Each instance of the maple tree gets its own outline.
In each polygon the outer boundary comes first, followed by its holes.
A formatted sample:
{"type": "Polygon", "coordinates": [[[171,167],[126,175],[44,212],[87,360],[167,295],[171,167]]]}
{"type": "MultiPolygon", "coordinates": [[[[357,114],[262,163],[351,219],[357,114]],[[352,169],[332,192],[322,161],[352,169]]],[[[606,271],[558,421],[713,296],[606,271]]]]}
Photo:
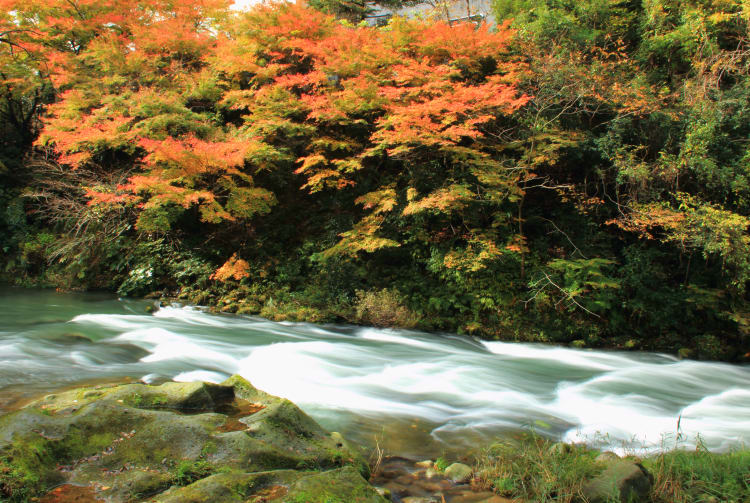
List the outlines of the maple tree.
{"type": "MultiPolygon", "coordinates": [[[[429,213],[437,217],[430,240],[455,223],[459,229],[437,239],[450,242],[445,250],[454,253],[476,253],[476,262],[469,267],[482,267],[482,261],[497,258],[514,237],[480,231],[481,223],[474,217],[481,206],[486,214],[514,199],[521,174],[505,167],[506,161],[493,157],[498,145],[492,134],[498,123],[528,101],[512,85],[519,66],[503,60],[510,34],[504,27],[491,33],[486,25],[476,29],[473,24],[450,25],[398,19],[386,29],[347,26],[296,4],[260,7],[232,26],[231,36],[219,46],[216,67],[234,87],[223,100],[231,110],[248,113],[243,120],[247,133],[263,139],[279,158],[296,158],[295,173],[304,176],[303,188],[312,193],[328,190],[349,192],[365,213],[324,255],[354,255],[400,245],[413,219],[429,213]],[[304,147],[288,149],[289,136],[304,147]],[[377,173],[378,185],[367,183],[377,173]],[[434,176],[443,178],[435,187],[434,176]]],[[[459,266],[460,260],[446,259],[446,266],[459,266]]]]}
{"type": "Polygon", "coordinates": [[[200,2],[135,2],[45,3],[42,12],[33,11],[34,31],[45,33],[54,82],[60,92],[60,99],[48,108],[48,118],[38,141],[40,145],[49,145],[58,153],[57,162],[74,169],[91,164],[104,166],[111,170],[125,169],[134,163],[141,165],[140,172],[121,185],[87,187],[90,204],[116,204],[135,205],[138,209],[137,227],[146,231],[166,231],[179,215],[178,209],[198,208],[202,222],[214,223],[269,211],[274,196],[251,183],[253,178],[242,169],[253,144],[239,139],[221,124],[211,120],[212,104],[219,96],[214,77],[206,73],[206,58],[213,48],[215,23],[225,14],[228,4],[222,1],[200,2]]]}
{"type": "Polygon", "coordinates": [[[483,231],[475,208],[501,207],[516,196],[519,173],[505,168],[506,161],[493,158],[497,142],[488,132],[527,101],[512,87],[517,66],[502,59],[510,36],[505,28],[491,33],[487,27],[399,20],[386,29],[351,26],[299,4],[263,5],[222,24],[223,3],[116,2],[71,4],[46,2],[38,9],[23,10],[18,22],[46,35],[43,50],[60,97],[51,107],[37,144],[51,147],[58,155],[55,161],[74,170],[93,164],[114,171],[140,167],[124,184],[84,187],[90,205],[106,207],[125,206],[134,209],[137,229],[148,232],[168,232],[186,210],[197,210],[200,221],[210,224],[248,220],[271,211],[277,196],[254,182],[256,174],[292,169],[306,191],[342,190],[366,211],[326,254],[350,254],[398,245],[410,219],[430,212],[442,220],[434,224],[447,243],[445,266],[475,269],[500,255],[505,244],[511,252],[514,237],[483,231]],[[361,181],[384,169],[390,173],[381,180],[381,188],[368,186],[361,181]],[[448,175],[440,187],[425,185],[438,168],[448,175]],[[462,228],[443,237],[453,222],[462,228]],[[455,253],[470,255],[460,260],[455,253]]]}

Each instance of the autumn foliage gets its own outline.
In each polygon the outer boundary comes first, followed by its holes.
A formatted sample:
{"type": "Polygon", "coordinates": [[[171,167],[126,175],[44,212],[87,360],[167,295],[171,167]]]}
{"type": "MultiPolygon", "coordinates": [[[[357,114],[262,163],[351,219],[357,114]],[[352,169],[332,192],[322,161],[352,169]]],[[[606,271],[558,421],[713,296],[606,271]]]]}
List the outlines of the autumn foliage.
{"type": "Polygon", "coordinates": [[[9,138],[0,145],[0,181],[14,187],[7,216],[0,215],[0,228],[15,236],[8,245],[25,271],[62,269],[70,287],[97,285],[132,294],[179,291],[198,304],[210,301],[194,287],[252,297],[252,312],[320,320],[320,309],[335,319],[366,320],[357,309],[380,303],[409,314],[401,318],[426,329],[461,330],[493,337],[631,347],[630,332],[655,348],[673,348],[689,337],[708,348],[750,333],[750,190],[747,139],[750,129],[748,12],[741,2],[646,2],[493,0],[496,22],[446,22],[396,16],[379,28],[359,21],[366,11],[332,1],[262,3],[240,12],[223,0],[0,0],[0,130],[9,138]],[[38,227],[31,231],[16,222],[28,217],[38,227]]]}
{"type": "MultiPolygon", "coordinates": [[[[274,192],[255,183],[257,173],[286,171],[298,176],[287,179],[306,192],[349,191],[365,212],[328,253],[354,255],[400,244],[404,224],[393,225],[390,216],[415,217],[425,213],[438,214],[444,226],[457,219],[466,220],[470,227],[447,237],[477,261],[472,268],[503,253],[493,241],[513,238],[486,234],[473,216],[478,205],[501,207],[518,192],[519,172],[507,171],[495,154],[498,145],[492,130],[529,100],[513,86],[520,67],[505,55],[512,32],[504,28],[491,31],[487,25],[431,23],[397,20],[386,29],[350,25],[300,4],[264,4],[223,24],[218,3],[156,3],[115,2],[83,5],[89,14],[81,20],[61,6],[48,5],[34,29],[59,34],[47,56],[61,98],[47,110],[49,116],[38,141],[57,153],[57,161],[73,170],[91,163],[114,169],[139,166],[125,185],[86,188],[91,205],[130,205],[137,216],[137,228],[150,232],[168,232],[183,210],[197,210],[200,221],[210,224],[239,221],[250,223],[254,217],[268,213],[277,201],[274,192]],[[383,177],[379,186],[370,187],[361,182],[377,173],[383,177]],[[437,185],[423,183],[437,174],[444,180],[437,185]]],[[[461,260],[451,258],[446,264],[460,266],[461,260]]]]}

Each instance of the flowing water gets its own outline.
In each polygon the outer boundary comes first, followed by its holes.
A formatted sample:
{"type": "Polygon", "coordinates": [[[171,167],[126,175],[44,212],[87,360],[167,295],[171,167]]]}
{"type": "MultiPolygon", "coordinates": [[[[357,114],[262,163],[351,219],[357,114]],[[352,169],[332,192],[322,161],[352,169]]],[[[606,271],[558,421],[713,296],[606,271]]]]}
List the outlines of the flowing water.
{"type": "Polygon", "coordinates": [[[336,430],[362,444],[384,448],[387,453],[418,457],[457,453],[529,428],[566,441],[583,441],[622,451],[694,445],[698,440],[714,451],[744,446],[750,441],[750,366],[682,360],[663,354],[581,350],[541,345],[480,341],[460,336],[346,326],[272,322],[261,318],[210,314],[195,308],[166,307],[153,314],[146,313],[147,301],[118,300],[109,295],[75,294],[8,289],[0,291],[0,412],[41,394],[82,383],[130,380],[159,382],[170,379],[220,381],[237,372],[261,389],[292,400],[330,430],[336,430]]]}

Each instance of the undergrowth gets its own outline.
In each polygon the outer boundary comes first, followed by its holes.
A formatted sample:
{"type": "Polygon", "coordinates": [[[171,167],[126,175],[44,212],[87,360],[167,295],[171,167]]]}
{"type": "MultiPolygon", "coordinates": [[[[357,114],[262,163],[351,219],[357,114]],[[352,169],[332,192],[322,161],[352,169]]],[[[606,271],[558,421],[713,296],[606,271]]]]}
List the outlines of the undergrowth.
{"type": "Polygon", "coordinates": [[[683,451],[679,450],[663,453],[645,460],[644,465],[654,475],[655,481],[652,495],[654,503],[741,503],[750,502],[750,451],[746,450],[730,452],[722,454],[711,453],[700,444],[695,451],[683,451]]]}

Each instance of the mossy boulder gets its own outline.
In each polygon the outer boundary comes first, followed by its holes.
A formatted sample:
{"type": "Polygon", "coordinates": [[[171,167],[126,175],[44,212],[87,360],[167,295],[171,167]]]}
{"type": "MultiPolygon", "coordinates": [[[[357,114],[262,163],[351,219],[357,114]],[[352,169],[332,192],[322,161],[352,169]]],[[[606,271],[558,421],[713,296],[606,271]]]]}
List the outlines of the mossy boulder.
{"type": "Polygon", "coordinates": [[[647,500],[650,491],[653,484],[653,477],[641,464],[625,459],[612,459],[605,460],[606,468],[603,472],[583,486],[582,493],[586,502],[591,503],[638,503],[647,500]]]}
{"type": "MultiPolygon", "coordinates": [[[[190,487],[207,497],[195,501],[232,501],[228,495],[252,495],[252,487],[264,490],[275,485],[280,487],[274,494],[294,494],[293,486],[314,471],[329,470],[331,478],[342,472],[358,493],[369,494],[368,469],[362,457],[337,434],[330,434],[291,402],[262,392],[241,377],[235,376],[220,385],[207,383],[167,383],[157,386],[130,384],[77,389],[47,396],[19,410],[0,417],[0,500],[26,501],[62,484],[90,487],[101,500],[112,502],[139,501],[149,497],[159,501],[190,487]],[[258,475],[274,471],[274,476],[258,475]]],[[[342,501],[361,501],[344,497],[342,501]]]]}

